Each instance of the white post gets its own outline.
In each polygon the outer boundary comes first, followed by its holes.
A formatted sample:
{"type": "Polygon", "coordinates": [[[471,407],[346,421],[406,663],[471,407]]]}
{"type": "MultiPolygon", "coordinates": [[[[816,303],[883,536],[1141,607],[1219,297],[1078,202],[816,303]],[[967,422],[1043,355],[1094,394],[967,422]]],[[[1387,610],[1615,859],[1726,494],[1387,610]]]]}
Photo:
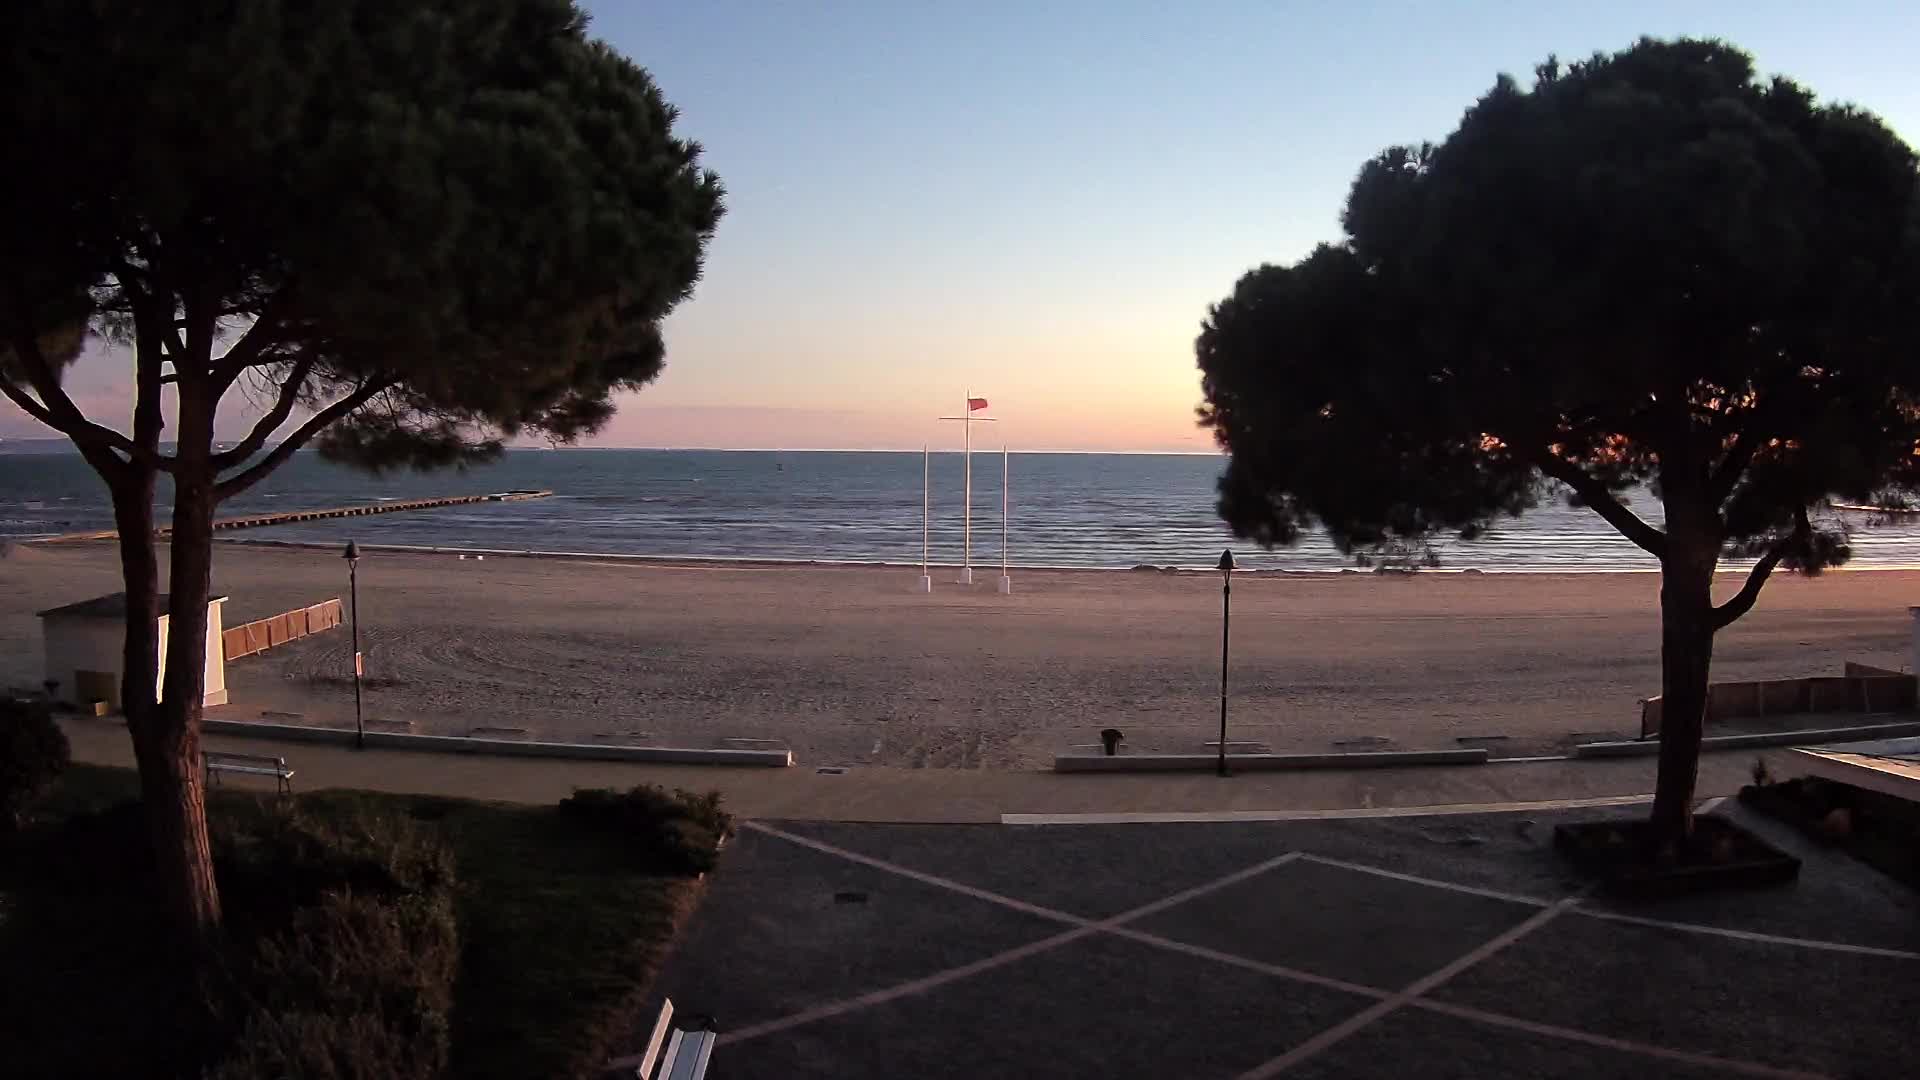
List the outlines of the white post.
{"type": "Polygon", "coordinates": [[[1008,521],[1010,464],[1008,447],[1003,442],[1003,473],[1001,518],[1002,530],[1001,542],[1002,558],[1002,572],[998,585],[998,593],[1011,594],[1011,582],[1008,570],[1008,521]]]}
{"type": "Polygon", "coordinates": [[[922,572],[918,590],[923,593],[930,593],[932,585],[929,568],[930,533],[930,448],[923,444],[923,531],[922,572]]]}
{"type": "MultiPolygon", "coordinates": [[[[963,541],[963,562],[957,582],[969,586],[974,582],[971,558],[971,424],[976,420],[973,416],[974,400],[969,391],[965,409],[960,416],[940,417],[941,421],[957,421],[963,423],[963,468],[964,472],[963,541]]],[[[981,422],[995,422],[993,417],[979,418],[981,422]]],[[[987,404],[982,400],[981,408],[987,404]]]]}
{"type": "Polygon", "coordinates": [[[973,584],[973,574],[971,565],[970,530],[971,500],[971,464],[970,431],[972,419],[972,398],[969,390],[962,413],[964,468],[963,555],[963,566],[959,583],[969,585],[973,584]]]}

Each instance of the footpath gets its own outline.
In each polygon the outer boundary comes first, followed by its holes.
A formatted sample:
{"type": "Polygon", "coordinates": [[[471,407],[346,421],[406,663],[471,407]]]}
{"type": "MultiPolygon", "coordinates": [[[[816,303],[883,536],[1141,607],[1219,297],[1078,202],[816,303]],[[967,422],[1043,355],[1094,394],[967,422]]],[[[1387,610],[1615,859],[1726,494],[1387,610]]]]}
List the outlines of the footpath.
{"type": "MultiPolygon", "coordinates": [[[[1602,805],[1646,796],[1654,789],[1654,759],[1558,760],[1479,765],[1251,773],[1221,778],[1210,773],[1063,775],[1054,772],[870,767],[825,772],[803,765],[785,769],[694,766],[371,749],[211,734],[203,738],[204,749],[285,757],[295,772],[295,791],[344,788],[530,803],[556,802],[578,788],[653,785],[699,791],[718,790],[734,814],[761,820],[950,823],[1000,823],[1007,817],[1089,816],[1118,821],[1180,816],[1351,816],[1350,812],[1473,807],[1518,803],[1602,805]]],[[[132,767],[131,739],[118,718],[67,717],[63,721],[77,762],[132,767]]],[[[1749,780],[1755,757],[1765,757],[1777,776],[1798,775],[1788,751],[1703,755],[1697,794],[1702,799],[1732,795],[1749,780]]],[[[271,783],[227,776],[222,786],[272,788],[271,783]]]]}

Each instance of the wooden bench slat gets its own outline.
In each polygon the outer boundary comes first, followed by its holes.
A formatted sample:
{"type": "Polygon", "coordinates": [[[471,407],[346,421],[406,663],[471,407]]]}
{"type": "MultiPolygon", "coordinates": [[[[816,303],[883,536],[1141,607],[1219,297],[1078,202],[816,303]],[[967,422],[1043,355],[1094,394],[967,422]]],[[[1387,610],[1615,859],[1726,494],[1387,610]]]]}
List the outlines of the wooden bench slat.
{"type": "Polygon", "coordinates": [[[253,755],[214,751],[203,751],[201,755],[204,774],[210,777],[229,772],[244,775],[271,776],[277,778],[282,793],[291,794],[290,782],[296,772],[286,764],[285,758],[266,755],[253,755]]]}
{"type": "Polygon", "coordinates": [[[653,1080],[654,1068],[671,1025],[674,1009],[671,999],[663,999],[661,1009],[652,1032],[635,1070],[635,1076],[642,1080],[653,1080]]]}

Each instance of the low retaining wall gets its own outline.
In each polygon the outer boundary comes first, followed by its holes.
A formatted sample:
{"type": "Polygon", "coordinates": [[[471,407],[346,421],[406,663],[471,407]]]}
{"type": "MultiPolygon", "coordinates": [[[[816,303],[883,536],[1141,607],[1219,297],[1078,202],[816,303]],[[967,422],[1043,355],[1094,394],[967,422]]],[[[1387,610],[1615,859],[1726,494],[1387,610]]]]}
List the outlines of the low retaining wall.
{"type": "MultiPolygon", "coordinates": [[[[1702,750],[1727,750],[1913,736],[1920,735],[1920,721],[1903,721],[1878,724],[1704,737],[1702,741],[1702,750]]],[[[1661,744],[1658,739],[1592,742],[1574,747],[1574,756],[1581,758],[1650,756],[1658,755],[1661,744]]]]}
{"type": "MultiPolygon", "coordinates": [[[[788,767],[794,764],[791,750],[745,750],[557,743],[367,731],[363,739],[367,747],[430,752],[706,765],[775,767],[788,767]]],[[[206,733],[246,737],[352,745],[357,733],[349,729],[215,719],[202,720],[206,733]]]]}
{"type": "Polygon", "coordinates": [[[340,599],[334,598],[321,603],[230,628],[223,633],[222,644],[225,660],[229,662],[242,657],[256,654],[311,634],[338,627],[342,621],[342,605],[340,599]]]}
{"type": "MultiPolygon", "coordinates": [[[[1333,768],[1339,769],[1437,765],[1484,765],[1489,759],[1489,751],[1484,748],[1459,749],[1275,754],[1227,754],[1226,761],[1230,771],[1264,771],[1333,768]]],[[[1169,771],[1210,771],[1218,768],[1218,754],[1166,754],[1132,753],[1112,755],[1068,754],[1057,755],[1053,767],[1055,772],[1109,773],[1169,771]]]]}

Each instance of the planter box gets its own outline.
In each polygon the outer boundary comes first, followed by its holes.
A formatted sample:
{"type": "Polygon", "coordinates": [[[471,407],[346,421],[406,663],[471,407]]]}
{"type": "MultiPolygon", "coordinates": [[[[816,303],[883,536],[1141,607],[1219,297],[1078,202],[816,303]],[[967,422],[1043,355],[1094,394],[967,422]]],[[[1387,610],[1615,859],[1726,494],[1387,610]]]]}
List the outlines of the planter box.
{"type": "Polygon", "coordinates": [[[1620,897],[1653,898],[1733,888],[1746,888],[1785,884],[1797,879],[1801,862],[1733,823],[1717,818],[1701,816],[1695,818],[1694,833],[1680,859],[1665,863],[1655,860],[1649,841],[1650,824],[1643,820],[1590,822],[1555,826],[1555,848],[1582,870],[1599,879],[1604,891],[1620,897]]]}
{"type": "Polygon", "coordinates": [[[1912,888],[1920,889],[1920,806],[1898,797],[1818,778],[1799,778],[1760,786],[1750,785],[1739,791],[1739,801],[1753,809],[1792,826],[1817,843],[1838,848],[1912,888]],[[1836,830],[1828,815],[1837,810],[1845,812],[1844,828],[1836,830]]]}

